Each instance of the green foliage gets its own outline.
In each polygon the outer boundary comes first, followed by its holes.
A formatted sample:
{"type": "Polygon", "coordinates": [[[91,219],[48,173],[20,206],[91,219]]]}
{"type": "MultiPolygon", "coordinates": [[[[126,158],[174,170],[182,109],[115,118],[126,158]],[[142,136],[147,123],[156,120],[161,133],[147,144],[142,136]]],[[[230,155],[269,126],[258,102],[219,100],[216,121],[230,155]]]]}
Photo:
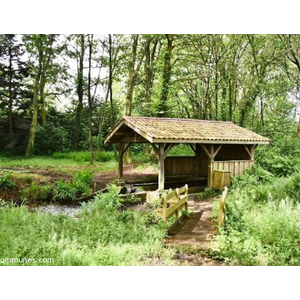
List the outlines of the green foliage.
{"type": "MultiPolygon", "coordinates": [[[[57,152],[53,153],[53,157],[56,159],[72,159],[78,162],[89,162],[90,160],[90,152],[88,151],[77,151],[73,152],[65,152],[67,153],[61,152],[57,152]]],[[[101,162],[106,162],[115,160],[113,152],[108,152],[102,151],[97,155],[96,153],[95,158],[95,160],[101,162]]]]}
{"type": "MultiPolygon", "coordinates": [[[[164,246],[163,240],[166,230],[165,225],[159,220],[154,220],[153,215],[147,213],[132,211],[119,211],[115,209],[119,200],[117,187],[110,187],[107,194],[98,195],[94,201],[88,204],[76,220],[64,215],[53,216],[39,211],[31,213],[24,206],[18,207],[8,207],[0,210],[0,228],[6,228],[0,234],[0,257],[33,257],[37,259],[47,257],[55,259],[53,265],[144,265],[156,260],[161,260],[168,264],[172,264],[171,258],[175,253],[164,246]]],[[[44,265],[38,262],[32,264],[44,265]]]]}
{"type": "Polygon", "coordinates": [[[212,188],[205,188],[205,190],[203,192],[199,193],[198,198],[202,200],[216,197],[216,196],[220,195],[221,192],[216,190],[212,188]]]}
{"type": "Polygon", "coordinates": [[[285,177],[290,175],[300,170],[300,160],[297,158],[291,158],[284,156],[275,156],[271,159],[268,159],[266,163],[266,168],[272,173],[277,176],[283,176],[285,177]]]}
{"type": "Polygon", "coordinates": [[[239,187],[232,191],[227,201],[226,227],[216,238],[214,243],[217,256],[227,259],[231,264],[250,265],[300,265],[300,252],[298,247],[300,240],[300,220],[299,216],[300,210],[300,174],[296,174],[286,179],[274,179],[271,183],[267,183],[256,185],[253,183],[240,189],[239,187]]]}
{"type": "Polygon", "coordinates": [[[13,180],[12,175],[12,173],[9,173],[5,175],[1,175],[0,178],[0,189],[7,190],[15,187],[16,185],[13,180]]]}
{"type": "Polygon", "coordinates": [[[171,149],[168,155],[171,156],[194,156],[195,154],[194,152],[189,145],[177,145],[171,149]]]}
{"type": "Polygon", "coordinates": [[[57,126],[57,124],[51,123],[48,122],[46,125],[40,126],[37,127],[37,135],[35,143],[35,147],[36,149],[35,153],[40,154],[50,154],[56,151],[61,151],[59,150],[67,151],[70,147],[69,133],[66,129],[61,126],[57,126]]]}
{"type": "MultiPolygon", "coordinates": [[[[98,209],[102,210],[113,211],[120,208],[122,204],[122,198],[118,197],[121,189],[119,186],[113,185],[109,185],[107,188],[108,192],[106,193],[100,193],[96,195],[94,202],[91,203],[92,209],[98,209]]],[[[89,204],[85,207],[90,207],[89,204]]]]}
{"type": "Polygon", "coordinates": [[[32,183],[28,186],[27,186],[21,190],[21,194],[22,200],[27,201],[41,201],[49,199],[51,196],[51,186],[49,185],[41,185],[34,182],[30,182],[32,183]]]}
{"type": "Polygon", "coordinates": [[[91,185],[93,179],[93,175],[91,171],[89,170],[87,171],[81,171],[76,173],[70,181],[64,181],[60,179],[54,184],[52,188],[53,194],[53,199],[60,201],[72,201],[76,199],[78,197],[87,195],[91,193],[90,185],[91,185]]]}
{"type": "Polygon", "coordinates": [[[233,177],[232,179],[232,183],[233,187],[237,187],[241,188],[253,185],[259,185],[264,183],[268,183],[275,177],[271,173],[264,169],[257,163],[255,163],[253,167],[251,169],[247,169],[243,175],[237,177],[233,177]]]}
{"type": "Polygon", "coordinates": [[[76,199],[77,195],[77,191],[72,181],[67,181],[65,182],[61,179],[60,179],[53,185],[52,189],[53,193],[53,198],[54,200],[63,201],[72,201],[76,199]]]}

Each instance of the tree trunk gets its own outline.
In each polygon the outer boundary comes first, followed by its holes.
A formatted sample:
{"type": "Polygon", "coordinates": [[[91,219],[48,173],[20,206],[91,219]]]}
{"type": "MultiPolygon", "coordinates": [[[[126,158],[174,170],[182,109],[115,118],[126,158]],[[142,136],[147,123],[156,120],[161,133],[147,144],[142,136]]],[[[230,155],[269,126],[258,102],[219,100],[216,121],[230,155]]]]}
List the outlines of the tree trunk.
{"type": "Polygon", "coordinates": [[[25,153],[25,157],[29,157],[33,153],[35,137],[36,133],[37,126],[38,108],[38,96],[39,86],[41,78],[42,68],[43,53],[42,46],[42,42],[40,43],[39,58],[39,65],[37,75],[35,79],[34,91],[33,100],[33,112],[32,119],[30,127],[29,138],[25,153]]]}
{"type": "Polygon", "coordinates": [[[153,66],[155,55],[155,54],[158,41],[156,38],[151,52],[150,42],[146,44],[145,51],[145,72],[146,76],[145,81],[145,101],[146,105],[145,110],[145,115],[150,117],[151,113],[151,109],[150,111],[151,105],[152,90],[153,84],[153,66]]]}
{"type": "MultiPolygon", "coordinates": [[[[110,34],[108,35],[109,39],[109,75],[108,90],[109,92],[110,106],[111,128],[113,128],[115,124],[115,118],[113,102],[113,93],[112,89],[113,79],[113,52],[112,35],[110,34]]],[[[115,158],[117,158],[116,144],[113,144],[113,149],[115,158]]]]}
{"type": "Polygon", "coordinates": [[[158,116],[163,117],[167,115],[167,102],[168,98],[169,90],[171,75],[171,60],[173,47],[173,37],[170,33],[166,35],[167,41],[167,47],[164,58],[164,59],[163,80],[161,93],[159,106],[158,107],[158,116]]]}
{"type": "Polygon", "coordinates": [[[42,125],[46,125],[46,117],[45,100],[45,93],[44,91],[46,80],[44,72],[43,72],[41,76],[40,85],[40,95],[41,107],[42,125]]]}
{"type": "Polygon", "coordinates": [[[138,42],[139,36],[134,34],[132,48],[131,60],[129,70],[129,74],[127,87],[126,102],[126,113],[125,111],[126,116],[131,116],[132,110],[132,106],[133,90],[136,77],[136,72],[135,68],[137,52],[138,42]]]}
{"type": "Polygon", "coordinates": [[[89,60],[88,71],[88,94],[89,114],[89,137],[90,157],[90,164],[93,165],[94,163],[94,151],[93,144],[92,125],[92,109],[93,103],[92,105],[91,88],[91,69],[92,51],[93,35],[92,33],[89,37],[89,57],[88,62],[89,60]]]}
{"type": "Polygon", "coordinates": [[[9,50],[8,48],[9,54],[9,111],[8,115],[9,125],[9,139],[11,140],[13,136],[13,126],[12,111],[13,103],[12,86],[12,48],[11,50],[12,45],[9,45],[9,50]]]}
{"type": "Polygon", "coordinates": [[[77,77],[77,88],[78,102],[77,106],[76,111],[74,126],[72,142],[71,148],[72,150],[76,150],[78,149],[78,145],[81,128],[81,122],[83,107],[83,80],[84,82],[83,73],[84,64],[85,42],[85,38],[83,34],[80,37],[80,48],[79,65],[77,77]]]}

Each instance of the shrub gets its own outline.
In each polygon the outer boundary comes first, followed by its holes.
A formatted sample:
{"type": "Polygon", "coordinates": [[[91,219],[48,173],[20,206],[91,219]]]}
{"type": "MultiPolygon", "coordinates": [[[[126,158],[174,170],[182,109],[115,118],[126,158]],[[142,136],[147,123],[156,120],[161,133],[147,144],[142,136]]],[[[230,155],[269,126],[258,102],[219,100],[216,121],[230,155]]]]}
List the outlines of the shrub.
{"type": "Polygon", "coordinates": [[[56,200],[71,201],[75,200],[78,196],[83,196],[87,195],[92,192],[91,191],[90,186],[92,182],[93,178],[93,173],[89,170],[87,171],[82,171],[78,172],[73,176],[72,180],[68,181],[59,180],[54,184],[52,189],[53,191],[53,198],[56,200]]]}
{"type": "Polygon", "coordinates": [[[21,194],[22,200],[27,201],[29,200],[32,201],[46,200],[50,198],[51,196],[51,186],[43,185],[39,185],[34,182],[31,182],[31,184],[23,189],[22,188],[21,194]]]}
{"type": "Polygon", "coordinates": [[[9,173],[8,174],[0,176],[0,188],[4,190],[7,190],[15,187],[16,185],[13,180],[12,175],[13,174],[9,173]]]}
{"type": "Polygon", "coordinates": [[[70,140],[68,131],[62,126],[49,122],[45,125],[37,127],[37,132],[36,136],[35,145],[36,153],[41,154],[49,154],[55,151],[62,151],[70,149],[70,140]]]}
{"type": "Polygon", "coordinates": [[[53,198],[54,200],[65,201],[72,201],[76,199],[77,193],[77,192],[73,183],[74,182],[69,181],[65,182],[61,179],[59,179],[53,186],[52,191],[53,189],[53,198]]]}
{"type": "Polygon", "coordinates": [[[285,177],[290,175],[298,171],[299,171],[299,161],[300,160],[291,158],[284,156],[275,156],[271,159],[268,159],[265,167],[272,173],[277,176],[283,176],[285,177]]]}
{"type": "Polygon", "coordinates": [[[272,183],[267,183],[240,188],[238,187],[231,191],[227,204],[226,226],[220,235],[216,236],[214,246],[218,257],[222,257],[230,261],[230,263],[244,265],[300,265],[300,251],[298,246],[300,242],[300,205],[299,201],[300,191],[300,174],[296,174],[288,178],[280,179],[274,179],[272,183]]]}

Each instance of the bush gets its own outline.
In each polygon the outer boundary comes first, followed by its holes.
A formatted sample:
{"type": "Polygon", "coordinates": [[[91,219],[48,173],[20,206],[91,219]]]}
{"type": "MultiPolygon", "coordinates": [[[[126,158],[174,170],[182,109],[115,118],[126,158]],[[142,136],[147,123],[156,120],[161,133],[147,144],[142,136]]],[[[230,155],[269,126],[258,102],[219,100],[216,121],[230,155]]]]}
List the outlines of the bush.
{"type": "Polygon", "coordinates": [[[285,156],[275,156],[271,159],[268,159],[265,167],[272,173],[277,176],[283,176],[285,177],[290,175],[298,171],[299,171],[299,159],[290,158],[285,156]]]}
{"type": "Polygon", "coordinates": [[[258,164],[257,163],[250,169],[246,169],[246,170],[244,174],[236,177],[232,177],[232,187],[234,188],[238,187],[241,188],[249,186],[255,186],[271,182],[274,177],[271,173],[264,169],[258,164]]]}
{"type": "Polygon", "coordinates": [[[77,197],[81,196],[85,196],[91,193],[91,189],[90,186],[92,182],[93,178],[93,173],[89,170],[87,171],[82,171],[78,172],[73,176],[72,180],[68,181],[59,180],[54,184],[52,189],[53,191],[53,197],[55,200],[72,201],[76,199],[77,197]]]}
{"type": "Polygon", "coordinates": [[[42,126],[38,125],[35,143],[36,154],[48,154],[52,153],[56,151],[67,151],[70,147],[70,140],[68,131],[63,127],[49,122],[45,125],[42,126]]]}
{"type": "Polygon", "coordinates": [[[226,226],[220,235],[216,236],[214,244],[217,256],[225,258],[234,264],[247,265],[300,265],[300,251],[298,246],[300,242],[300,174],[295,174],[289,178],[281,179],[274,179],[272,183],[267,183],[240,188],[238,187],[231,191],[227,204],[226,226]]]}
{"type": "Polygon", "coordinates": [[[51,186],[43,185],[38,185],[34,182],[31,182],[31,184],[23,189],[22,190],[21,192],[22,200],[27,201],[29,200],[32,201],[46,200],[50,198],[51,196],[51,186]]]}
{"type": "Polygon", "coordinates": [[[12,175],[13,174],[9,173],[8,174],[0,176],[0,188],[4,190],[7,190],[15,187],[16,185],[13,180],[12,175]]]}

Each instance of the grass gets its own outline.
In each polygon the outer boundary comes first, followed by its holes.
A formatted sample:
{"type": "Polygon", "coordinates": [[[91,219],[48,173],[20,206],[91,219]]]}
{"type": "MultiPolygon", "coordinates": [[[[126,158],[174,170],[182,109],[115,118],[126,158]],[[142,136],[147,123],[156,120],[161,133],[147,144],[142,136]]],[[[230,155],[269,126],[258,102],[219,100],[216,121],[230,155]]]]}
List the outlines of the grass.
{"type": "Polygon", "coordinates": [[[52,171],[60,173],[61,172],[72,173],[74,169],[85,168],[90,168],[96,171],[111,171],[116,170],[117,166],[117,161],[109,161],[104,163],[102,162],[95,162],[94,166],[90,166],[88,162],[77,161],[70,158],[66,158],[56,159],[52,157],[47,157],[41,156],[43,157],[38,157],[28,158],[18,157],[8,158],[0,157],[0,168],[19,168],[42,169],[47,169],[51,167],[52,171]]]}
{"type": "MultiPolygon", "coordinates": [[[[250,178],[257,174],[247,174],[237,181],[234,186],[227,201],[227,205],[226,225],[219,235],[215,237],[214,247],[218,258],[224,258],[229,264],[238,265],[300,265],[300,252],[299,248],[300,240],[300,174],[298,173],[286,178],[274,178],[270,181],[268,173],[265,175],[268,179],[259,181],[250,178]],[[244,181],[248,181],[248,185],[244,185],[244,181]]],[[[217,203],[214,211],[214,213],[217,209],[217,203]]]]}
{"type": "MultiPolygon", "coordinates": [[[[76,220],[68,216],[62,215],[54,216],[38,211],[30,213],[25,206],[17,207],[8,206],[0,208],[0,228],[6,228],[0,231],[0,257],[15,258],[53,258],[54,262],[49,264],[54,265],[147,265],[157,261],[170,265],[174,264],[173,257],[175,251],[164,247],[163,240],[166,230],[165,225],[149,212],[123,211],[118,210],[121,200],[118,196],[118,190],[115,186],[109,188],[109,193],[97,196],[94,201],[85,205],[82,212],[76,220]]],[[[24,265],[44,265],[44,263],[32,262],[24,265]]],[[[13,265],[17,263],[7,263],[3,265],[13,265]]]]}

